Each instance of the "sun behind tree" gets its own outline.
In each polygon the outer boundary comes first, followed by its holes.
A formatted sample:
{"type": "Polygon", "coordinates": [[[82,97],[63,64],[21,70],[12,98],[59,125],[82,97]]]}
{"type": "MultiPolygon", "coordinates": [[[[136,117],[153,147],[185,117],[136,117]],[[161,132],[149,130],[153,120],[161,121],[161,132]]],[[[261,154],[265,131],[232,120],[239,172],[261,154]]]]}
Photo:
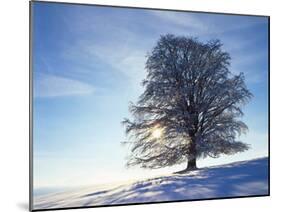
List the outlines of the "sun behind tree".
{"type": "Polygon", "coordinates": [[[162,129],[158,127],[154,128],[156,129],[152,129],[152,137],[156,139],[162,138],[161,137],[163,133],[163,129],[162,129]]]}
{"type": "Polygon", "coordinates": [[[143,82],[144,90],[137,103],[130,106],[130,110],[135,120],[125,119],[126,132],[132,141],[131,152],[127,165],[139,165],[144,168],[160,168],[182,163],[187,160],[186,171],[197,169],[196,162],[197,158],[218,157],[222,154],[228,155],[247,150],[250,147],[246,144],[236,140],[239,134],[246,132],[248,126],[238,119],[244,114],[240,107],[249,101],[252,95],[245,85],[243,73],[233,76],[229,70],[230,62],[230,55],[222,50],[222,45],[219,39],[203,43],[193,38],[168,34],[161,37],[152,51],[148,56],[146,64],[147,76],[143,82]]]}

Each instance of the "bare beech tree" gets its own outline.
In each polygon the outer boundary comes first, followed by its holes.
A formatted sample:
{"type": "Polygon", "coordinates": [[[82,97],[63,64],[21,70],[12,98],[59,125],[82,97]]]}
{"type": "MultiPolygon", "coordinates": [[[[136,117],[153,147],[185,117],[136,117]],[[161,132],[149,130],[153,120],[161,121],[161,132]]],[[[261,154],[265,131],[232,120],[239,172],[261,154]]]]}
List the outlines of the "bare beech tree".
{"type": "Polygon", "coordinates": [[[133,116],[133,120],[125,119],[126,132],[129,136],[131,150],[127,165],[139,165],[144,168],[160,168],[174,165],[187,161],[187,167],[184,171],[196,169],[196,159],[208,157],[218,157],[222,154],[228,155],[247,150],[249,145],[236,140],[239,134],[247,132],[247,126],[239,119],[243,114],[240,107],[249,101],[252,95],[246,87],[243,74],[233,75],[229,72],[230,60],[230,55],[222,50],[222,44],[218,39],[204,43],[194,38],[177,36],[169,34],[161,37],[147,58],[146,66],[147,76],[143,83],[145,90],[136,104],[131,104],[130,111],[133,116]]]}

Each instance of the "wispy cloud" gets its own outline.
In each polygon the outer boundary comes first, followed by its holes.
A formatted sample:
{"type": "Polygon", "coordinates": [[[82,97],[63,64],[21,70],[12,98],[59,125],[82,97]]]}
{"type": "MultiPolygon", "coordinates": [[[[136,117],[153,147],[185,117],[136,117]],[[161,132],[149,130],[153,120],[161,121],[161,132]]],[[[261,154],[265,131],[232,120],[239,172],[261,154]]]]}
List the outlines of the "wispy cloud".
{"type": "Polygon", "coordinates": [[[210,14],[203,13],[185,12],[160,11],[150,11],[150,14],[160,21],[164,23],[161,27],[169,27],[174,29],[176,33],[188,33],[194,36],[220,36],[226,33],[236,32],[254,27],[260,24],[266,23],[266,19],[256,17],[254,21],[252,17],[248,19],[240,16],[235,16],[216,14],[212,14],[210,19],[210,14]]]}
{"type": "MultiPolygon", "coordinates": [[[[101,16],[98,12],[94,13],[89,11],[84,11],[81,17],[82,12],[71,14],[71,25],[66,25],[69,32],[79,29],[79,33],[75,33],[75,37],[71,42],[73,43],[67,47],[64,52],[64,56],[73,61],[81,60],[89,66],[94,66],[97,58],[102,63],[112,67],[112,71],[116,71],[123,75],[134,88],[140,88],[140,82],[145,76],[145,56],[158,38],[160,34],[171,33],[182,35],[186,35],[197,36],[201,39],[225,38],[224,40],[228,50],[242,51],[243,47],[254,41],[252,40],[242,40],[236,37],[229,39],[221,34],[242,28],[246,28],[251,27],[261,22],[261,20],[251,21],[235,16],[225,16],[225,18],[220,15],[214,15],[210,19],[210,15],[206,14],[179,12],[163,11],[146,11],[143,15],[142,19],[151,21],[146,23],[144,30],[144,34],[139,34],[132,19],[136,23],[141,24],[139,17],[133,17],[131,13],[126,10],[122,15],[111,12],[110,14],[106,12],[101,16]],[[149,36],[145,33],[148,33],[147,29],[151,29],[149,36]],[[116,24],[112,24],[112,20],[115,20],[116,24]]],[[[245,54],[243,57],[236,57],[235,61],[245,58],[245,54]]]]}
{"type": "Polygon", "coordinates": [[[195,17],[190,13],[185,13],[166,11],[151,11],[150,13],[155,16],[169,23],[177,26],[178,27],[190,28],[194,30],[204,32],[208,31],[208,26],[203,22],[199,19],[195,17]]]}
{"type": "Polygon", "coordinates": [[[90,85],[80,81],[54,75],[41,73],[36,76],[36,78],[34,88],[34,97],[40,98],[47,97],[51,98],[51,97],[72,96],[76,96],[92,94],[94,90],[93,86],[90,85]]]}
{"type": "Polygon", "coordinates": [[[67,46],[62,54],[64,59],[74,61],[81,60],[89,66],[93,66],[99,63],[111,67],[108,71],[120,73],[127,81],[130,87],[136,89],[141,88],[141,82],[144,78],[146,73],[145,68],[146,55],[149,50],[149,44],[155,40],[142,37],[134,31],[121,24],[117,27],[110,24],[111,20],[106,19],[102,20],[103,24],[97,23],[94,28],[88,20],[96,20],[93,16],[88,14],[87,19],[82,19],[79,23],[80,28],[85,34],[75,40],[71,46],[67,46]],[[101,40],[96,36],[87,36],[87,34],[99,35],[100,31],[104,32],[101,40]]]}
{"type": "Polygon", "coordinates": [[[116,41],[113,45],[117,51],[112,51],[112,46],[101,45],[93,45],[88,47],[88,52],[108,64],[128,78],[129,82],[137,86],[139,85],[141,81],[144,77],[145,73],[144,64],[145,66],[145,51],[137,50],[130,46],[125,44],[125,45],[116,41]]]}

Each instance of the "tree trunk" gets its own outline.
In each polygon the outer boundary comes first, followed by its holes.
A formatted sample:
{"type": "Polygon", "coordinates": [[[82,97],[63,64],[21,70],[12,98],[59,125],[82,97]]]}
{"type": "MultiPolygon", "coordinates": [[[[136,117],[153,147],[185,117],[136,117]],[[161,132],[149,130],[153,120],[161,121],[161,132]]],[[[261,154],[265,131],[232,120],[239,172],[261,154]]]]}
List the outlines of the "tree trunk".
{"type": "Polygon", "coordinates": [[[196,158],[192,158],[194,159],[188,160],[187,167],[186,169],[189,170],[193,170],[197,169],[196,162],[196,158]]]}
{"type": "Polygon", "coordinates": [[[193,170],[197,169],[196,162],[196,145],[195,140],[193,137],[191,140],[191,143],[189,147],[188,153],[188,157],[187,157],[188,159],[187,166],[186,170],[193,170]]]}
{"type": "Polygon", "coordinates": [[[181,171],[175,172],[175,174],[183,174],[189,171],[195,170],[197,169],[196,162],[196,147],[195,138],[192,138],[191,141],[190,145],[188,149],[187,160],[187,165],[186,169],[185,169],[181,171]]]}
{"type": "Polygon", "coordinates": [[[174,173],[177,174],[184,174],[188,172],[189,171],[195,170],[197,169],[196,162],[196,157],[193,157],[191,160],[190,156],[188,156],[189,160],[188,158],[187,167],[185,169],[174,173]]]}

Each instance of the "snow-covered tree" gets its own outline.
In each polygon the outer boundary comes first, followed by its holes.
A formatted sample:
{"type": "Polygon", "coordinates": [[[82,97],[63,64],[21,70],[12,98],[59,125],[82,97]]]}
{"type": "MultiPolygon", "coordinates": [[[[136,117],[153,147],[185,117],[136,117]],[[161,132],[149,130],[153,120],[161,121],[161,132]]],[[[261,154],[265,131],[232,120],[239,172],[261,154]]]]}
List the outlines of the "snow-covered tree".
{"type": "Polygon", "coordinates": [[[147,58],[146,64],[147,76],[143,82],[144,90],[137,103],[130,106],[130,111],[133,116],[133,120],[125,119],[123,122],[130,140],[130,154],[127,165],[139,165],[144,168],[160,168],[174,165],[187,161],[187,170],[197,169],[196,159],[208,157],[218,157],[222,154],[228,155],[247,150],[250,146],[237,140],[240,134],[247,132],[247,125],[238,119],[243,115],[241,107],[250,100],[252,95],[245,85],[243,73],[234,76],[230,71],[230,55],[222,49],[222,43],[218,40],[213,40],[205,43],[191,37],[176,36],[169,34],[161,37],[147,58]]]}

